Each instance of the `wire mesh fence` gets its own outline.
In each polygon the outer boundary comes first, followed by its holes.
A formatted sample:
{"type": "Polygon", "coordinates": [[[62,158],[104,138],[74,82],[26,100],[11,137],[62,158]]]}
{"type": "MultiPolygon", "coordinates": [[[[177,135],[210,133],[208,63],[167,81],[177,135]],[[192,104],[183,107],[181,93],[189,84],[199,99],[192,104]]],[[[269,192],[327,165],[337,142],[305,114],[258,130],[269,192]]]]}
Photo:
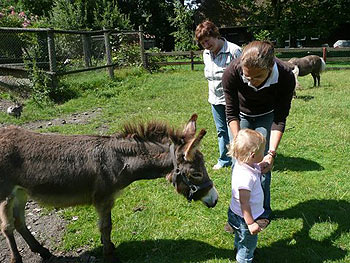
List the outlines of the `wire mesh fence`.
{"type": "Polygon", "coordinates": [[[138,31],[124,32],[113,30],[89,31],[69,31],[63,30],[41,29],[0,28],[0,75],[12,74],[20,72],[24,74],[28,71],[28,67],[34,66],[47,72],[52,75],[62,75],[107,67],[111,68],[129,65],[138,65],[142,64],[141,42],[143,31],[138,31]]]}

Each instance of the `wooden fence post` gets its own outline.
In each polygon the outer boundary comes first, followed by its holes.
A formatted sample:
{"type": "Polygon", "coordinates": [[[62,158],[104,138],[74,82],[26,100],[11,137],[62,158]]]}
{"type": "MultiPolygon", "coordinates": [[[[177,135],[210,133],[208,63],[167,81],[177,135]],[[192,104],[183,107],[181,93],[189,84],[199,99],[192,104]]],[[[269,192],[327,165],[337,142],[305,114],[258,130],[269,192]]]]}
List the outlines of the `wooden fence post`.
{"type": "Polygon", "coordinates": [[[85,65],[86,67],[90,67],[92,66],[91,59],[91,38],[89,34],[82,34],[83,48],[84,57],[85,65]]]}
{"type": "Polygon", "coordinates": [[[57,74],[57,65],[55,48],[54,35],[54,30],[52,29],[48,29],[47,34],[48,46],[49,64],[50,74],[53,88],[56,88],[58,84],[57,77],[56,72],[57,74]]]}
{"type": "MultiPolygon", "coordinates": [[[[111,32],[108,31],[104,32],[104,37],[106,53],[107,62],[108,70],[110,78],[114,79],[114,67],[110,65],[112,65],[112,55],[110,41],[110,33],[111,32]]],[[[106,28],[102,28],[105,30],[106,30],[106,28]]]]}
{"type": "Polygon", "coordinates": [[[191,70],[194,70],[194,53],[191,49],[190,53],[191,63],[191,70]]]}
{"type": "Polygon", "coordinates": [[[142,26],[139,26],[139,34],[140,50],[141,48],[140,53],[142,64],[145,69],[147,69],[147,63],[145,53],[144,45],[143,28],[142,26]]]}
{"type": "Polygon", "coordinates": [[[327,48],[325,47],[323,47],[323,58],[324,62],[326,62],[327,56],[327,48]]]}

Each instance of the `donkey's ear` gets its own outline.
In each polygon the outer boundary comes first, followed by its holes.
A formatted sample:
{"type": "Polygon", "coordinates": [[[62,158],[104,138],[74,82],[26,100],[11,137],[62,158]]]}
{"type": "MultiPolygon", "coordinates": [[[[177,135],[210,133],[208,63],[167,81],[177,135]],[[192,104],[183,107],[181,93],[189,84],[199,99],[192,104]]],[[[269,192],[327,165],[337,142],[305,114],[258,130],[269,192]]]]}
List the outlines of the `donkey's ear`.
{"type": "Polygon", "coordinates": [[[184,156],[185,160],[192,161],[193,161],[194,157],[195,157],[195,153],[198,148],[200,144],[201,139],[203,138],[206,133],[206,130],[204,129],[202,129],[196,137],[197,138],[192,139],[192,141],[188,143],[188,144],[184,153],[184,156]]]}
{"type": "Polygon", "coordinates": [[[198,116],[197,114],[193,114],[188,122],[184,128],[183,132],[186,138],[190,137],[191,138],[195,136],[196,132],[196,121],[198,116]]]}

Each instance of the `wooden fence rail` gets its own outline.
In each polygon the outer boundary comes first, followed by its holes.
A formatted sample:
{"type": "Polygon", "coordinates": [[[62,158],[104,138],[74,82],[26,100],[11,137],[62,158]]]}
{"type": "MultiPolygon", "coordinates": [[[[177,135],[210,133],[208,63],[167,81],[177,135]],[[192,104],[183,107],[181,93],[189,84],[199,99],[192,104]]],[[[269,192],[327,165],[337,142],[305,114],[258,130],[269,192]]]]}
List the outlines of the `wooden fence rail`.
{"type": "MultiPolygon", "coordinates": [[[[46,34],[46,42],[48,54],[48,61],[37,62],[37,66],[41,62],[47,68],[46,73],[51,76],[54,85],[56,85],[58,76],[106,68],[111,78],[114,76],[114,69],[118,63],[113,63],[112,58],[111,42],[110,37],[113,34],[117,34],[130,35],[128,34],[138,35],[140,50],[140,60],[144,68],[149,68],[151,62],[160,66],[169,65],[183,65],[190,64],[193,71],[195,64],[203,64],[202,55],[202,51],[159,52],[146,52],[144,46],[144,34],[141,25],[138,31],[125,31],[105,29],[94,31],[70,30],[57,30],[49,28],[16,28],[0,27],[0,34],[12,33],[16,34],[31,33],[46,34]],[[61,71],[57,64],[57,57],[55,45],[55,34],[64,34],[77,35],[81,37],[83,54],[82,55],[85,67],[77,69],[61,71]],[[91,40],[96,38],[101,38],[104,44],[105,62],[98,66],[92,66],[91,59],[91,40]],[[152,57],[168,57],[163,61],[152,62],[152,57]],[[170,57],[181,57],[183,58],[170,59],[173,61],[165,61],[170,57]]],[[[276,55],[285,61],[293,57],[301,57],[310,54],[315,54],[323,57],[325,61],[350,61],[350,48],[339,48],[318,47],[314,48],[275,48],[276,55]]],[[[29,74],[24,67],[24,63],[8,63],[5,57],[1,55],[3,50],[0,49],[0,75],[9,75],[25,77],[29,74]]]]}
{"type": "MultiPolygon", "coordinates": [[[[276,48],[275,50],[276,56],[281,58],[283,60],[288,60],[293,57],[302,57],[310,54],[315,54],[321,56],[326,61],[350,61],[350,56],[337,56],[337,57],[328,55],[332,52],[342,53],[346,52],[350,54],[350,48],[340,48],[318,47],[313,48],[276,48]]],[[[168,57],[183,56],[183,61],[168,61],[156,62],[154,63],[161,66],[166,65],[183,65],[190,64],[193,71],[195,64],[203,64],[201,57],[203,51],[179,51],[177,52],[162,52],[158,53],[152,52],[146,52],[146,67],[148,66],[148,62],[151,57],[168,57]],[[200,60],[194,61],[194,56],[200,57],[200,60]]]]}

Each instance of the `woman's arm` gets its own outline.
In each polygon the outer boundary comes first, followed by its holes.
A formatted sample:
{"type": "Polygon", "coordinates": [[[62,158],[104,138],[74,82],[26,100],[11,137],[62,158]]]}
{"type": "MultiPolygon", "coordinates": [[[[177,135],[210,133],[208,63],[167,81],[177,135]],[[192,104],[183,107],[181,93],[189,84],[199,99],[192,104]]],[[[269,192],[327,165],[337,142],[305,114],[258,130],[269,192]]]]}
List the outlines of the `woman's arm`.
{"type": "Polygon", "coordinates": [[[261,230],[261,229],[257,223],[255,222],[253,217],[252,216],[251,210],[249,202],[250,198],[250,192],[251,191],[242,189],[240,190],[239,191],[239,196],[241,207],[241,208],[243,215],[245,221],[251,234],[253,235],[258,234],[261,230]]]}
{"type": "Polygon", "coordinates": [[[229,126],[233,139],[236,137],[240,129],[240,121],[238,120],[232,120],[229,124],[229,126]]]}
{"type": "Polygon", "coordinates": [[[259,164],[261,168],[261,171],[263,174],[271,170],[273,166],[274,160],[276,156],[276,152],[279,144],[284,133],[278,130],[271,130],[270,136],[269,151],[267,155],[265,155],[264,159],[259,164]]]}

